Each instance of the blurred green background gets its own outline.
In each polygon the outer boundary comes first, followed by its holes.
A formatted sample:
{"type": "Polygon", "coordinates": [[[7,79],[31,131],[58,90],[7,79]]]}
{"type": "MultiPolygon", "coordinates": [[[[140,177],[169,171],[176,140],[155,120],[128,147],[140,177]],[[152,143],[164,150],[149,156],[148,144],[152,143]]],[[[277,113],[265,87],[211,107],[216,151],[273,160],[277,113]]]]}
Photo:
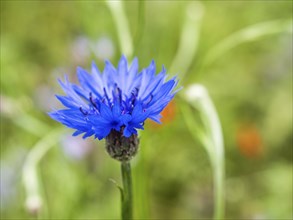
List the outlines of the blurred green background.
{"type": "MultiPolygon", "coordinates": [[[[159,71],[163,63],[171,75],[179,74],[182,96],[190,84],[199,83],[206,86],[218,112],[222,125],[225,146],[226,192],[226,219],[292,219],[292,36],[292,1],[125,1],[122,5],[132,40],[133,52],[126,55],[130,58],[137,55],[141,67],[146,67],[153,58],[159,71]]],[[[106,154],[103,141],[99,142],[90,138],[86,140],[71,136],[72,131],[61,126],[47,116],[47,112],[60,106],[54,97],[55,93],[62,93],[57,82],[66,72],[74,82],[76,66],[82,66],[88,70],[93,59],[102,70],[105,58],[116,65],[124,47],[118,40],[128,27],[118,26],[109,5],[102,1],[1,1],[1,195],[1,219],[43,218],[48,219],[116,219],[120,217],[120,194],[110,178],[121,184],[119,163],[113,160],[106,154]],[[33,149],[48,148],[37,164],[28,161],[33,149]],[[36,165],[37,181],[23,174],[25,164],[36,165]],[[25,177],[32,182],[25,188],[23,184],[25,177]],[[34,194],[36,186],[39,194],[34,194]]],[[[145,131],[141,132],[140,154],[133,160],[135,217],[139,219],[195,219],[212,218],[214,206],[213,197],[213,172],[206,152],[199,142],[194,139],[184,120],[180,106],[189,105],[179,95],[164,113],[164,123],[158,126],[148,122],[145,131]]]]}

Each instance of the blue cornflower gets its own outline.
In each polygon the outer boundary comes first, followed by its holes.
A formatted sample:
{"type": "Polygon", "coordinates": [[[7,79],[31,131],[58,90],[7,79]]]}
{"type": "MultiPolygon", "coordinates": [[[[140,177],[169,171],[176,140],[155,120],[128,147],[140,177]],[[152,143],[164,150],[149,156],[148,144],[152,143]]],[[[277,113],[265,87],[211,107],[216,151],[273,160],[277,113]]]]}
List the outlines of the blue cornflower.
{"type": "Polygon", "coordinates": [[[153,60],[151,64],[140,72],[138,70],[138,61],[136,57],[129,68],[126,58],[123,55],[119,62],[117,70],[109,61],[106,61],[104,71],[100,72],[96,65],[92,64],[91,74],[79,67],[77,69],[77,74],[80,85],[70,83],[66,76],[64,82],[59,80],[60,85],[66,94],[66,96],[55,95],[66,108],[48,113],[52,118],[65,125],[76,130],[73,134],[75,136],[84,133],[84,138],[88,137],[93,135],[100,140],[107,137],[112,131],[120,132],[122,136],[128,138],[133,135],[137,135],[137,129],[143,129],[144,121],[149,118],[159,123],[161,117],[160,113],[175,95],[176,91],[174,91],[178,81],[176,77],[166,81],[166,71],[164,67],[160,73],[156,75],[155,63],[153,60]]]}

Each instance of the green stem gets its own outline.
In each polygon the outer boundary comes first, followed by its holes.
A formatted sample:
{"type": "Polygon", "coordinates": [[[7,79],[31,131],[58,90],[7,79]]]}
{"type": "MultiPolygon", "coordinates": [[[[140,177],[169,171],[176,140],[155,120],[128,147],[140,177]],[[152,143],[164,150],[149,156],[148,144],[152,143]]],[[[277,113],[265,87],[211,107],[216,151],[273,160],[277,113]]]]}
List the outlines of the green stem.
{"type": "Polygon", "coordinates": [[[122,220],[131,220],[133,219],[132,206],[133,208],[132,189],[132,184],[131,171],[131,167],[130,162],[122,162],[121,165],[121,170],[123,185],[122,204],[122,220]]]}

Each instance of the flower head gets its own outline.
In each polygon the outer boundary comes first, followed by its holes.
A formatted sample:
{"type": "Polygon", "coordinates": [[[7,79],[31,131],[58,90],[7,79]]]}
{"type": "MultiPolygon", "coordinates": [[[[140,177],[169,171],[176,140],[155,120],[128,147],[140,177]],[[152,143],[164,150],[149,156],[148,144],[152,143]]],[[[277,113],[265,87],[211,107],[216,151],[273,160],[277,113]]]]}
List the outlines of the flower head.
{"type": "Polygon", "coordinates": [[[65,96],[55,95],[66,108],[48,113],[52,118],[65,125],[76,130],[73,134],[74,136],[84,133],[83,137],[85,138],[93,135],[100,140],[108,136],[111,131],[115,131],[120,132],[122,136],[128,138],[133,135],[137,135],[137,129],[143,129],[144,121],[148,118],[160,123],[161,112],[175,95],[176,91],[174,91],[178,81],[175,77],[166,81],[166,71],[163,66],[162,71],[156,75],[156,70],[154,61],[140,72],[138,70],[138,60],[135,58],[129,68],[126,58],[122,56],[116,69],[109,61],[106,61],[104,71],[100,72],[96,65],[92,64],[91,74],[81,68],[77,68],[77,74],[80,85],[71,84],[66,76],[64,82],[59,80],[60,85],[66,94],[65,96]]]}

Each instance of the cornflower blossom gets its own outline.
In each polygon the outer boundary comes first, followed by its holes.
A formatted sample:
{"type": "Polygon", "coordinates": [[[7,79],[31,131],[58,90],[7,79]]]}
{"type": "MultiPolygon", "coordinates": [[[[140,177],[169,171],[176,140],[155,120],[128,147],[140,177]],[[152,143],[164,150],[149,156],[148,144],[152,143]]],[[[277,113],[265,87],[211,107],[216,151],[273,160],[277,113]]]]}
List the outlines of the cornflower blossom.
{"type": "MultiPolygon", "coordinates": [[[[148,118],[160,124],[161,112],[172,99],[178,90],[174,91],[178,81],[176,77],[167,80],[166,70],[163,66],[161,73],[156,74],[155,62],[153,60],[148,67],[138,71],[138,60],[136,57],[129,66],[125,56],[122,56],[116,69],[109,61],[106,61],[104,69],[102,73],[94,63],[92,65],[91,74],[87,71],[79,67],[77,69],[77,74],[80,85],[70,83],[66,75],[64,83],[60,79],[59,82],[66,95],[65,96],[55,95],[66,108],[59,110],[55,110],[49,113],[53,119],[67,126],[76,130],[72,135],[84,134],[83,139],[92,136],[100,140],[105,138],[110,145],[126,145],[130,143],[138,146],[137,133],[137,129],[144,129],[144,122],[148,118]]],[[[108,152],[116,149],[108,149],[108,152]]],[[[120,154],[126,153],[122,150],[120,154]]]]}

